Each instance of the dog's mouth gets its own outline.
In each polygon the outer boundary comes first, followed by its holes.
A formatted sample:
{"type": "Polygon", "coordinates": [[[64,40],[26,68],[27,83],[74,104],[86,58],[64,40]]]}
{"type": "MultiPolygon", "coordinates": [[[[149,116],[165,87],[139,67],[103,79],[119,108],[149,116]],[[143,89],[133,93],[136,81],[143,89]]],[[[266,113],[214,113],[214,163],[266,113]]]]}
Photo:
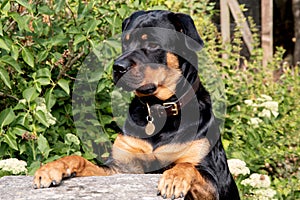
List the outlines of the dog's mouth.
{"type": "Polygon", "coordinates": [[[154,83],[150,83],[144,84],[141,86],[137,86],[142,84],[138,83],[134,83],[134,81],[132,80],[128,82],[128,81],[123,80],[119,80],[117,84],[117,86],[123,88],[123,90],[130,92],[130,91],[134,91],[141,96],[145,96],[152,95],[156,92],[157,88],[157,87],[154,83]]]}
{"type": "Polygon", "coordinates": [[[136,89],[136,92],[139,94],[146,95],[150,95],[155,94],[153,93],[157,90],[157,86],[155,84],[151,83],[150,84],[146,84],[136,89]]]}

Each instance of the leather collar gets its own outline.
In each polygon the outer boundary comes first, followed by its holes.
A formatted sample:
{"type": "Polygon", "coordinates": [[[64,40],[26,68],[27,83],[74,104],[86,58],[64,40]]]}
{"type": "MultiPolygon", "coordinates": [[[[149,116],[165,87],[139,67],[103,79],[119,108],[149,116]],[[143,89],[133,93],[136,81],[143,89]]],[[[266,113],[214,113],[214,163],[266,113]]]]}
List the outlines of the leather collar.
{"type": "Polygon", "coordinates": [[[177,116],[179,113],[180,109],[190,102],[195,95],[196,91],[198,90],[200,85],[200,81],[198,77],[190,89],[185,93],[176,101],[170,102],[166,102],[161,105],[162,104],[157,104],[151,105],[150,111],[152,116],[156,116],[160,117],[167,116],[177,116]]]}

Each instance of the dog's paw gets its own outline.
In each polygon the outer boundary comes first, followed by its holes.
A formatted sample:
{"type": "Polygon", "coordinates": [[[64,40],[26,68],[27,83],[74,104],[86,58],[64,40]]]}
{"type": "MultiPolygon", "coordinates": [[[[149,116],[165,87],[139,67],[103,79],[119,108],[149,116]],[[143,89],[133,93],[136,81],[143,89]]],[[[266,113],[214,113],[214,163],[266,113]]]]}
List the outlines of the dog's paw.
{"type": "Polygon", "coordinates": [[[158,187],[158,195],[161,195],[164,199],[167,198],[175,199],[178,198],[182,198],[187,194],[191,187],[194,180],[194,167],[191,167],[190,164],[177,164],[177,165],[170,169],[164,172],[159,182],[158,187]]]}
{"type": "Polygon", "coordinates": [[[33,187],[36,189],[41,188],[47,188],[51,186],[55,186],[59,185],[64,177],[67,177],[73,175],[65,169],[65,167],[64,163],[56,161],[52,162],[51,162],[43,166],[35,172],[33,183],[33,187]]]}

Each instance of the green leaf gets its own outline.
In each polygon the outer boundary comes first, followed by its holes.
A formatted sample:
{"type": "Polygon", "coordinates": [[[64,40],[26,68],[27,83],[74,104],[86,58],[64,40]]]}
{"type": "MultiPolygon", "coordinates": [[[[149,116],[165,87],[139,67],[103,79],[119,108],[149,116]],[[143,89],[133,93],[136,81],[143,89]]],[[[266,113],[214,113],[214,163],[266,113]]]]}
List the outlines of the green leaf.
{"type": "Polygon", "coordinates": [[[39,78],[36,80],[39,84],[40,82],[40,85],[49,85],[50,83],[50,79],[48,78],[39,78]]]}
{"type": "Polygon", "coordinates": [[[128,8],[127,8],[123,6],[120,7],[122,8],[118,8],[117,11],[122,18],[124,18],[126,14],[126,12],[128,8]]]}
{"type": "Polygon", "coordinates": [[[44,112],[40,110],[39,110],[35,113],[34,117],[35,115],[35,117],[38,121],[39,122],[48,128],[50,125],[47,120],[46,116],[44,112]]]}
{"type": "Polygon", "coordinates": [[[22,126],[16,126],[12,128],[12,132],[14,135],[21,136],[29,130],[24,129],[26,128],[22,126]]]}
{"type": "Polygon", "coordinates": [[[17,137],[11,132],[9,131],[8,130],[4,136],[4,141],[8,144],[10,148],[17,150],[18,150],[18,146],[16,141],[17,137]]]}
{"type": "Polygon", "coordinates": [[[43,50],[45,51],[40,51],[37,55],[37,63],[39,63],[45,60],[47,57],[49,53],[47,50],[43,50]]]}
{"type": "Polygon", "coordinates": [[[9,12],[11,7],[10,4],[12,3],[8,0],[3,0],[5,1],[1,1],[1,7],[0,8],[2,12],[3,13],[7,14],[7,12],[9,12]]]}
{"type": "Polygon", "coordinates": [[[0,126],[2,130],[2,127],[10,124],[11,123],[12,123],[16,116],[15,115],[12,109],[13,108],[8,108],[4,110],[0,113],[0,126]]]}
{"type": "Polygon", "coordinates": [[[31,5],[27,2],[29,1],[21,0],[16,0],[16,2],[23,6],[31,12],[32,12],[32,10],[31,5]]]}
{"type": "Polygon", "coordinates": [[[28,89],[24,90],[22,94],[24,98],[25,98],[27,102],[30,102],[36,99],[39,95],[39,94],[34,87],[29,87],[31,88],[26,88],[28,89]]]}
{"type": "Polygon", "coordinates": [[[58,82],[58,84],[68,95],[70,92],[69,85],[69,81],[64,79],[60,79],[58,82]]]}
{"type": "Polygon", "coordinates": [[[108,40],[104,41],[110,46],[113,47],[113,48],[118,50],[119,49],[120,51],[121,47],[121,43],[115,40],[108,40]]]}
{"type": "Polygon", "coordinates": [[[41,152],[43,155],[43,156],[47,158],[49,154],[49,153],[51,150],[48,143],[47,139],[42,135],[39,135],[37,142],[38,142],[38,148],[41,152]]]}
{"type": "Polygon", "coordinates": [[[54,11],[49,8],[49,7],[45,5],[43,6],[42,6],[38,8],[38,12],[41,14],[49,15],[53,15],[54,13],[54,11]]]}
{"type": "Polygon", "coordinates": [[[8,55],[5,55],[1,57],[0,60],[0,61],[5,63],[9,65],[14,68],[17,72],[23,74],[23,73],[20,66],[17,62],[17,61],[12,58],[12,57],[8,55]]]}
{"type": "Polygon", "coordinates": [[[32,18],[32,16],[26,15],[20,16],[20,14],[16,12],[10,12],[9,15],[10,16],[16,21],[20,30],[25,30],[29,32],[31,32],[31,30],[29,28],[28,24],[29,22],[32,18]]]}
{"type": "Polygon", "coordinates": [[[3,25],[1,20],[0,23],[0,36],[3,36],[3,25]]]}
{"type": "Polygon", "coordinates": [[[33,55],[28,48],[24,47],[22,49],[22,56],[24,60],[27,64],[33,68],[34,68],[34,59],[33,55]]]}
{"type": "Polygon", "coordinates": [[[38,78],[50,78],[51,77],[51,73],[49,69],[47,68],[43,68],[38,70],[37,69],[36,76],[38,78]]]}
{"type": "Polygon", "coordinates": [[[55,105],[56,101],[56,99],[52,92],[53,92],[53,88],[52,88],[46,92],[45,96],[46,106],[48,109],[48,110],[52,110],[50,109],[55,105]]]}
{"type": "Polygon", "coordinates": [[[0,68],[0,77],[1,79],[9,89],[13,89],[11,87],[9,74],[8,73],[6,70],[1,67],[0,68]]]}
{"type": "Polygon", "coordinates": [[[10,52],[10,49],[2,38],[0,38],[0,48],[4,49],[8,52],[10,52]]]}
{"type": "Polygon", "coordinates": [[[86,41],[86,37],[85,36],[80,34],[81,35],[76,35],[74,38],[74,45],[76,45],[80,43],[81,42],[86,41]]]}
{"type": "Polygon", "coordinates": [[[53,46],[64,45],[68,43],[69,39],[70,38],[65,37],[67,36],[63,34],[59,34],[57,35],[52,37],[49,41],[50,44],[49,45],[53,46]]]}
{"type": "Polygon", "coordinates": [[[65,4],[65,0],[59,0],[55,2],[54,7],[55,13],[57,13],[64,9],[65,4]]]}
{"type": "Polygon", "coordinates": [[[34,176],[35,172],[40,168],[41,164],[41,162],[39,161],[36,161],[32,162],[30,166],[28,168],[28,175],[33,176],[34,176]]]}
{"type": "Polygon", "coordinates": [[[14,44],[12,44],[11,47],[11,57],[12,57],[14,61],[18,59],[19,55],[19,46],[18,46],[14,44]]]}
{"type": "Polygon", "coordinates": [[[100,23],[100,21],[95,19],[91,19],[93,20],[90,20],[86,23],[84,27],[86,27],[83,29],[87,30],[87,34],[88,33],[95,31],[97,27],[100,23]]]}

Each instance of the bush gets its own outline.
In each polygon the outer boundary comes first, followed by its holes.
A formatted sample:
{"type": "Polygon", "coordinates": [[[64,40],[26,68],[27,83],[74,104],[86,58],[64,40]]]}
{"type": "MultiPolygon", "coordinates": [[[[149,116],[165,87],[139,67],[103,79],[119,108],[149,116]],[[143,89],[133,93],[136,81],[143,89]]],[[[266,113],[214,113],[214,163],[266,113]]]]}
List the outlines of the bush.
{"type": "MultiPolygon", "coordinates": [[[[218,114],[219,106],[226,101],[227,109],[223,131],[223,142],[229,158],[237,158],[245,161],[251,172],[271,176],[271,188],[276,190],[276,199],[298,199],[300,194],[299,150],[299,117],[300,107],[298,103],[300,92],[300,81],[298,69],[284,65],[282,59],[283,49],[278,48],[273,60],[267,67],[262,67],[262,50],[259,46],[257,32],[252,24],[252,29],[256,43],[250,59],[241,66],[241,35],[237,26],[232,43],[223,47],[220,35],[211,19],[216,12],[208,0],[200,2],[194,1],[185,2],[176,0],[160,1],[91,1],[83,2],[58,0],[47,2],[34,1],[30,3],[20,0],[15,1],[5,0],[0,3],[0,99],[0,153],[0,159],[15,158],[27,161],[29,174],[33,174],[41,162],[45,163],[65,155],[77,154],[94,161],[106,159],[109,146],[119,131],[118,125],[125,119],[123,115],[117,116],[112,113],[117,112],[125,115],[126,103],[131,97],[130,93],[125,96],[113,87],[111,73],[113,60],[120,52],[119,36],[122,20],[133,11],[143,9],[169,9],[176,12],[183,12],[192,15],[199,31],[206,44],[204,55],[209,55],[212,62],[205,62],[209,67],[200,70],[200,75],[211,91],[214,102],[214,108],[218,114]],[[221,53],[227,53],[230,57],[225,60],[221,57],[221,53]],[[118,111],[113,110],[115,102],[119,102],[118,111]],[[223,82],[212,77],[222,77],[223,82]],[[216,76],[215,69],[220,72],[216,76]],[[275,72],[276,80],[272,79],[275,72]],[[226,95],[226,100],[221,96],[226,95]]],[[[242,196],[246,199],[253,199],[250,189],[242,183],[246,175],[236,177],[242,196]]]]}

